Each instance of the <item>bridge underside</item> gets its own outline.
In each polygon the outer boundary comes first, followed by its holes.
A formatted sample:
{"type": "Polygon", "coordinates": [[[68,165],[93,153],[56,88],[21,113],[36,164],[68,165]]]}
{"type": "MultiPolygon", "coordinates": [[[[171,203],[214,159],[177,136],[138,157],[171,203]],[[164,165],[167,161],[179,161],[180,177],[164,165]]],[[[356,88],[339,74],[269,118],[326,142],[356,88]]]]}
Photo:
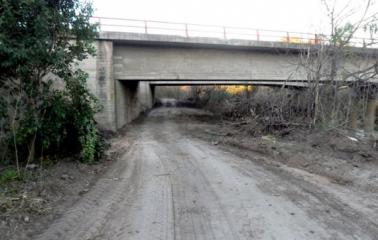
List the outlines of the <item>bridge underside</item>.
{"type": "Polygon", "coordinates": [[[175,80],[177,81],[171,80],[156,80],[154,81],[149,81],[149,84],[153,86],[181,86],[202,85],[206,86],[213,85],[249,85],[276,86],[299,87],[306,87],[309,85],[305,82],[296,82],[292,81],[288,82],[280,81],[270,81],[266,80],[258,81],[233,80],[175,80]]]}
{"type": "Polygon", "coordinates": [[[105,125],[103,125],[105,129],[113,130],[114,131],[121,128],[127,123],[133,120],[139,116],[141,112],[146,111],[152,107],[154,103],[154,91],[156,86],[185,86],[202,85],[206,86],[213,85],[258,85],[282,87],[292,87],[301,88],[306,87],[306,84],[302,82],[288,82],[286,85],[284,82],[274,81],[256,81],[234,80],[155,80],[151,81],[141,80],[115,80],[114,91],[115,98],[114,101],[114,111],[109,113],[104,117],[114,117],[113,122],[109,122],[105,125]]]}

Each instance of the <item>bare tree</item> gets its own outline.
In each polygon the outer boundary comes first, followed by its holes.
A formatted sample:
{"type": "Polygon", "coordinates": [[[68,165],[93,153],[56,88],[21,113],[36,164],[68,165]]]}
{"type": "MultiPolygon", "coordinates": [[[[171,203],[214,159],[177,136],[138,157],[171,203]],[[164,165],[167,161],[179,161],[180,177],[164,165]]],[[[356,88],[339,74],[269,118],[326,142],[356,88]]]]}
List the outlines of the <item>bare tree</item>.
{"type": "Polygon", "coordinates": [[[355,108],[356,99],[364,98],[365,99],[372,98],[374,94],[374,84],[372,80],[376,79],[378,74],[378,61],[377,54],[369,48],[376,46],[377,42],[375,38],[377,31],[377,20],[378,12],[371,12],[375,4],[372,0],[363,1],[364,6],[362,11],[358,11],[349,1],[340,8],[338,8],[336,0],[321,0],[326,10],[327,16],[329,20],[329,35],[319,35],[321,40],[317,45],[309,45],[300,55],[300,66],[306,70],[309,87],[309,94],[313,100],[311,106],[313,113],[313,120],[312,125],[316,124],[320,121],[326,121],[332,125],[334,125],[346,122],[345,117],[349,117],[355,108]],[[349,101],[339,95],[344,91],[346,86],[351,90],[348,93],[349,101]],[[356,38],[356,34],[365,34],[365,39],[356,38]]]}

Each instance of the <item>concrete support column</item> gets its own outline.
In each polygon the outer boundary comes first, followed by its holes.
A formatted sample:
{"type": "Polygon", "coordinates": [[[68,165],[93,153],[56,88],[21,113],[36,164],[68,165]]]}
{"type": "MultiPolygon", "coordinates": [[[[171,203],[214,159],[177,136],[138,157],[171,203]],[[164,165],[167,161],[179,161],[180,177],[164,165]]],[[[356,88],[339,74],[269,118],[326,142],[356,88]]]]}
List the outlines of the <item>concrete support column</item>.
{"type": "Polygon", "coordinates": [[[152,106],[153,101],[152,90],[149,82],[145,81],[141,81],[139,82],[138,91],[138,96],[137,94],[139,108],[141,113],[142,112],[145,111],[151,108],[152,106]]]}
{"type": "Polygon", "coordinates": [[[152,105],[151,106],[153,107],[155,103],[155,86],[154,85],[150,85],[151,93],[152,101],[152,105]]]}
{"type": "Polygon", "coordinates": [[[374,130],[375,126],[375,122],[376,114],[378,103],[378,99],[372,99],[368,101],[367,110],[365,120],[365,131],[369,133],[372,133],[374,130]]]}
{"type": "Polygon", "coordinates": [[[115,123],[116,129],[120,129],[126,124],[137,118],[141,113],[150,109],[153,105],[153,92],[149,82],[143,81],[119,80],[115,80],[116,92],[116,125],[115,123]]]}
{"type": "Polygon", "coordinates": [[[138,82],[132,81],[126,82],[128,81],[123,81],[115,80],[116,86],[116,128],[118,129],[125,125],[126,123],[131,121],[134,117],[133,109],[135,108],[134,100],[136,93],[137,86],[138,82]]]}
{"type": "Polygon", "coordinates": [[[116,131],[116,123],[115,100],[115,86],[113,75],[113,41],[107,41],[101,40],[97,42],[97,49],[96,72],[96,81],[97,89],[96,94],[103,108],[101,112],[97,114],[96,119],[100,127],[106,130],[116,131]]]}
{"type": "Polygon", "coordinates": [[[251,95],[251,93],[253,90],[253,86],[251,85],[246,85],[245,87],[244,85],[245,91],[245,95],[247,99],[250,99],[251,95]]]}

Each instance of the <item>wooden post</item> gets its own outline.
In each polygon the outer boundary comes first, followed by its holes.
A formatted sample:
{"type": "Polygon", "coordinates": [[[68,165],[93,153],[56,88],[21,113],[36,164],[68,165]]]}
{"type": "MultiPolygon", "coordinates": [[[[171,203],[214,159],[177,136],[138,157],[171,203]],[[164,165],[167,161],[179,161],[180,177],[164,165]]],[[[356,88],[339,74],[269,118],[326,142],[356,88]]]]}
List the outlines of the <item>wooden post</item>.
{"type": "Polygon", "coordinates": [[[352,130],[356,130],[358,127],[358,107],[357,109],[358,103],[356,98],[353,98],[351,103],[350,116],[350,124],[349,122],[350,127],[352,130]]]}
{"type": "Polygon", "coordinates": [[[378,100],[376,99],[370,99],[372,100],[368,100],[367,110],[366,114],[365,123],[365,130],[367,133],[371,133],[374,131],[375,125],[376,110],[378,105],[378,100]]]}
{"type": "Polygon", "coordinates": [[[288,31],[287,34],[287,43],[290,43],[290,36],[288,31]]]}

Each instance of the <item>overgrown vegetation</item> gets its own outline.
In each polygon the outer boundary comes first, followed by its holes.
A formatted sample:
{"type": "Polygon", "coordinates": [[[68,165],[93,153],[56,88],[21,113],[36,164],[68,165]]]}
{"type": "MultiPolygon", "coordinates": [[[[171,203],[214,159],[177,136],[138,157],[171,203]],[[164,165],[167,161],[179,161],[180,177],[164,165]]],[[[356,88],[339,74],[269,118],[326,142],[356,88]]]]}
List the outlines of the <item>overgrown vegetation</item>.
{"type": "Polygon", "coordinates": [[[320,43],[305,46],[298,55],[297,61],[293,63],[298,71],[308,77],[303,83],[307,86],[294,88],[289,86],[275,87],[259,87],[251,91],[247,91],[236,94],[230,94],[220,87],[204,87],[198,94],[201,104],[217,113],[236,119],[252,124],[251,129],[268,133],[276,130],[291,129],[295,127],[328,129],[341,127],[364,128],[368,133],[374,131],[374,117],[376,113],[378,93],[376,80],[378,76],[378,61],[376,55],[366,48],[377,46],[378,14],[373,10],[375,6],[371,0],[362,0],[363,8],[357,9],[342,2],[341,10],[336,2],[331,0],[323,1],[330,23],[329,35],[322,35],[320,43]],[[364,41],[355,38],[359,33],[365,36],[364,41]],[[358,48],[353,48],[356,40],[360,40],[358,48]]]}
{"type": "Polygon", "coordinates": [[[78,68],[78,62],[96,53],[92,44],[96,33],[96,26],[89,23],[92,12],[91,4],[77,0],[0,0],[0,165],[14,165],[19,175],[23,166],[42,160],[47,156],[63,154],[79,154],[81,161],[89,163],[94,161],[101,155],[100,146],[101,142],[94,118],[100,107],[96,99],[89,91],[86,84],[87,74],[78,68]]]}
{"type": "Polygon", "coordinates": [[[321,0],[324,6],[329,20],[329,36],[322,36],[322,41],[320,45],[309,48],[301,52],[299,60],[299,66],[307,73],[309,86],[307,94],[312,101],[310,107],[313,114],[312,121],[313,126],[319,125],[332,127],[349,123],[354,128],[356,128],[357,118],[350,121],[354,116],[358,117],[360,121],[365,121],[365,115],[369,101],[376,98],[376,84],[371,82],[378,77],[378,62],[376,56],[370,52],[365,50],[370,47],[375,47],[377,43],[377,12],[373,10],[377,5],[371,0],[362,0],[359,9],[344,2],[341,6],[336,1],[330,0],[321,0]],[[363,40],[357,37],[361,34],[365,36],[363,40]],[[358,49],[353,48],[354,45],[360,48],[358,49]]]}
{"type": "Polygon", "coordinates": [[[7,182],[12,181],[17,179],[19,175],[18,172],[12,169],[6,169],[1,173],[0,178],[0,185],[7,182]]]}

